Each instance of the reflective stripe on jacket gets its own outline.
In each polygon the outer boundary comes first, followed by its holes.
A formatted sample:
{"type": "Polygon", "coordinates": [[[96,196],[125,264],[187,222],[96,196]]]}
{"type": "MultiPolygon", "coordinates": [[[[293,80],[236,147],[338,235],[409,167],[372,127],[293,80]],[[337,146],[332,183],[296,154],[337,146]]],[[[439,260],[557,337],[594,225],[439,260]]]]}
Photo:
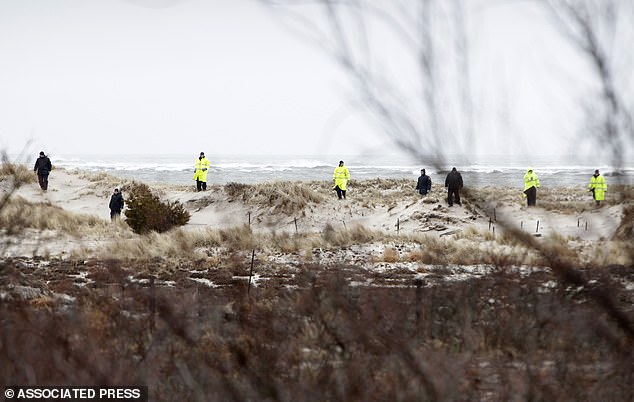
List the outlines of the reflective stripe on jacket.
{"type": "Polygon", "coordinates": [[[599,175],[600,176],[593,176],[590,180],[589,188],[594,191],[594,199],[598,201],[604,200],[605,193],[607,190],[607,186],[605,180],[603,176],[599,175]]]}
{"type": "Polygon", "coordinates": [[[350,177],[350,175],[347,167],[343,166],[339,166],[335,168],[333,175],[334,182],[335,186],[340,186],[338,187],[342,190],[346,190],[347,183],[350,177]]]}
{"type": "Polygon", "coordinates": [[[540,187],[540,183],[538,177],[532,170],[533,169],[529,169],[524,176],[525,186],[524,190],[526,190],[532,187],[538,188],[540,187]]]}
{"type": "Polygon", "coordinates": [[[210,164],[209,160],[205,157],[201,158],[203,159],[196,159],[195,166],[195,173],[193,179],[193,180],[197,180],[202,182],[206,182],[207,180],[207,173],[209,169],[210,164]]]}

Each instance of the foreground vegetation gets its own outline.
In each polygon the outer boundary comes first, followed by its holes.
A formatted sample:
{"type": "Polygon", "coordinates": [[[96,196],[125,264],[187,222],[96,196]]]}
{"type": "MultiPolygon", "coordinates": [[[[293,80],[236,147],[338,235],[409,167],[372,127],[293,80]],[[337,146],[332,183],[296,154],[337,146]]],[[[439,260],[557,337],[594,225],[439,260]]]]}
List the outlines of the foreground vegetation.
{"type": "MultiPolygon", "coordinates": [[[[6,384],[148,385],[151,400],[562,400],[633,400],[634,323],[634,209],[629,203],[614,237],[589,244],[553,234],[538,245],[511,231],[503,233],[467,228],[449,238],[419,233],[388,233],[359,226],[335,228],[327,224],[319,233],[257,232],[247,225],[223,229],[175,229],[138,235],[123,222],[114,224],[90,215],[72,214],[53,205],[10,197],[0,207],[1,251],[29,236],[69,237],[68,244],[88,238],[95,243],[63,257],[4,258],[0,259],[0,373],[6,384]]],[[[297,183],[282,189],[275,185],[228,185],[219,189],[229,198],[254,205],[265,203],[270,213],[295,214],[325,202],[321,195],[327,183],[297,183]]],[[[357,183],[361,203],[391,207],[411,182],[379,180],[357,183]]],[[[464,209],[477,215],[487,200],[472,196],[464,209]]],[[[567,201],[571,208],[590,208],[574,197],[567,201]]],[[[495,199],[500,207],[506,202],[501,188],[495,199]]],[[[98,177],[93,191],[101,191],[98,177]]],[[[195,207],[205,206],[202,198],[195,207]]]]}
{"type": "MultiPolygon", "coordinates": [[[[3,319],[0,335],[0,374],[6,383],[107,385],[148,384],[151,400],[550,400],[632,400],[632,341],[588,295],[608,285],[612,297],[632,315],[633,295],[619,281],[634,280],[632,268],[616,267],[586,272],[593,285],[587,288],[557,285],[551,272],[539,270],[523,275],[501,270],[480,278],[457,282],[438,279],[415,280],[410,276],[398,286],[357,286],[364,275],[353,267],[304,265],[295,270],[262,271],[258,287],[249,284],[249,261],[234,261],[233,266],[211,268],[192,263],[201,272],[216,271],[219,287],[211,287],[183,280],[184,265],[177,269],[171,266],[173,286],[159,286],[159,280],[134,274],[144,263],[157,267],[161,262],[92,261],[79,264],[59,261],[30,265],[31,274],[25,274],[25,260],[2,261],[2,287],[21,286],[22,296],[4,296],[0,308],[3,319]],[[25,285],[46,277],[48,284],[45,292],[30,291],[25,285]],[[222,270],[228,270],[224,283],[219,279],[222,270]]],[[[394,273],[376,273],[376,277],[394,278],[394,273]]]]}

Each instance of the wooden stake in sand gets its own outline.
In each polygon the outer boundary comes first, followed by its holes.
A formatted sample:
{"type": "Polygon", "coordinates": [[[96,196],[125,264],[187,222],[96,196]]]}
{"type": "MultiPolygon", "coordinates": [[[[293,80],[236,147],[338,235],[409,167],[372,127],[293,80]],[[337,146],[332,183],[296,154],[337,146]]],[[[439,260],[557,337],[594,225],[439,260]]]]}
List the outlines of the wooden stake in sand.
{"type": "Polygon", "coordinates": [[[399,233],[400,227],[400,220],[401,219],[397,218],[396,229],[397,227],[397,234],[399,233]]]}
{"type": "Polygon", "coordinates": [[[251,212],[248,212],[248,224],[250,227],[251,221],[251,212]]]}
{"type": "Polygon", "coordinates": [[[254,261],[255,250],[253,248],[252,252],[252,256],[250,269],[248,286],[248,290],[247,292],[249,296],[250,290],[252,277],[253,273],[254,261]]]}
{"type": "Polygon", "coordinates": [[[294,221],[296,232],[297,235],[298,231],[297,219],[295,216],[294,221]]]}
{"type": "Polygon", "coordinates": [[[539,230],[539,220],[537,220],[536,230],[536,234],[539,230]]]}

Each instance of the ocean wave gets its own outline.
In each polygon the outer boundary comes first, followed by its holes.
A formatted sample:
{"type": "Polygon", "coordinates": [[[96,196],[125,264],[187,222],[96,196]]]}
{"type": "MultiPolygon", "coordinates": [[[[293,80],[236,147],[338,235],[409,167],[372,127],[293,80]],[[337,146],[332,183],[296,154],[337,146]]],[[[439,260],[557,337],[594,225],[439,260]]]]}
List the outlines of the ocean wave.
{"type": "MultiPolygon", "coordinates": [[[[211,164],[209,180],[218,183],[232,181],[236,182],[251,183],[273,180],[330,180],[339,158],[314,157],[256,156],[234,157],[209,157],[211,164]]],[[[54,166],[74,170],[101,172],[133,178],[139,180],[154,181],[158,180],[175,183],[190,182],[194,166],[195,157],[179,155],[162,155],[76,156],[52,157],[54,166]]],[[[358,180],[377,178],[406,178],[414,180],[419,176],[421,168],[425,168],[435,183],[441,183],[453,165],[440,167],[431,164],[411,162],[399,157],[349,157],[344,159],[353,179],[358,180]]],[[[561,158],[548,161],[540,160],[532,166],[544,183],[554,183],[566,185],[575,185],[587,182],[595,169],[599,169],[605,177],[625,182],[634,182],[634,167],[628,166],[618,169],[607,165],[591,166],[561,158]]],[[[466,184],[489,185],[516,185],[523,182],[523,176],[527,167],[522,160],[498,158],[489,160],[455,165],[465,178],[466,184]]]]}

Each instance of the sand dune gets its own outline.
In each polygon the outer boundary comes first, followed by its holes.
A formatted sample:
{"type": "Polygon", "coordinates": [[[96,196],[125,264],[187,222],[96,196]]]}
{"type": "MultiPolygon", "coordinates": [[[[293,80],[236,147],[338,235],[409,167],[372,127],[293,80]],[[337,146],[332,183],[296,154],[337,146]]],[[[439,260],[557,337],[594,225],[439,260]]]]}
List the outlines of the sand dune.
{"type": "MultiPolygon", "coordinates": [[[[450,238],[466,232],[481,232],[502,235],[508,228],[519,229],[545,240],[556,234],[565,239],[580,242],[594,242],[611,238],[620,223],[623,207],[622,203],[609,203],[597,209],[584,189],[548,189],[538,196],[538,207],[525,207],[519,188],[487,188],[464,192],[462,206],[447,207],[444,187],[436,186],[428,196],[421,198],[414,190],[415,180],[377,180],[351,183],[347,200],[338,200],[327,182],[293,183],[271,183],[259,186],[239,186],[240,193],[233,194],[224,186],[212,186],[205,192],[196,192],[193,184],[180,186],[159,185],[153,187],[163,198],[183,203],[192,216],[185,230],[227,229],[248,224],[255,233],[320,233],[327,227],[342,231],[358,226],[392,235],[412,235],[421,234],[450,238]],[[296,201],[286,194],[299,191],[308,192],[316,201],[296,201]],[[561,199],[563,194],[568,201],[559,203],[553,200],[561,199]],[[575,203],[575,208],[570,207],[571,202],[575,203]]],[[[110,225],[108,203],[113,187],[123,187],[125,196],[125,181],[108,176],[87,175],[63,170],[55,170],[50,178],[49,191],[42,192],[36,183],[29,183],[19,188],[13,195],[34,203],[46,203],[72,213],[90,215],[103,221],[104,225],[110,225]]],[[[133,237],[118,225],[116,230],[103,230],[94,235],[87,233],[70,239],[65,233],[49,233],[46,237],[47,253],[52,256],[68,254],[71,247],[93,248],[123,235],[133,237]]],[[[6,256],[31,255],[33,251],[33,231],[4,251],[6,256]]],[[[5,192],[8,183],[2,182],[5,192]]]]}

